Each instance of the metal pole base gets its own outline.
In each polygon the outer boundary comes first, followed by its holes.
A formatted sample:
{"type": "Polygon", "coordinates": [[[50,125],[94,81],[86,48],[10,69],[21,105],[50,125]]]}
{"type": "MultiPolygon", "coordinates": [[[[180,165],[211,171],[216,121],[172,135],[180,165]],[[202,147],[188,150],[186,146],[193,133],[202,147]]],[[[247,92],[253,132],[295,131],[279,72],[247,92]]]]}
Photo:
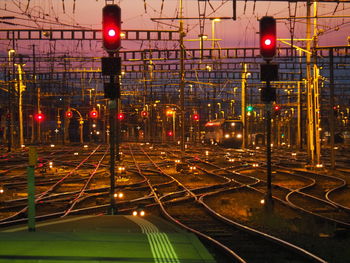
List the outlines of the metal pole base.
{"type": "Polygon", "coordinates": [[[265,211],[269,213],[273,212],[274,208],[274,201],[271,195],[267,194],[266,194],[264,198],[264,203],[265,211]]]}

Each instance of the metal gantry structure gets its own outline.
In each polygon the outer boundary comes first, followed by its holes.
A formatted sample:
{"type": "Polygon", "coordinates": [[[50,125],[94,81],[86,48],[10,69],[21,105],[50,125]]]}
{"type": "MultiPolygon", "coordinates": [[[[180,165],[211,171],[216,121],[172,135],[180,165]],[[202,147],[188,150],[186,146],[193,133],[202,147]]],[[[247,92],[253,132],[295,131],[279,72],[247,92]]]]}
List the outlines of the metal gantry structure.
{"type": "MultiPolygon", "coordinates": [[[[173,134],[179,135],[181,150],[184,151],[187,138],[201,138],[193,135],[194,124],[190,117],[195,113],[199,114],[201,128],[206,121],[216,118],[242,118],[246,124],[244,146],[248,147],[257,142],[256,135],[263,133],[264,106],[260,101],[260,90],[264,85],[260,80],[259,65],[262,61],[258,48],[220,48],[214,45],[210,48],[187,49],[185,45],[185,36],[180,21],[180,30],[171,31],[163,30],[123,30],[124,41],[136,40],[173,42],[178,48],[130,50],[121,50],[119,54],[123,61],[121,80],[122,84],[122,106],[127,118],[122,124],[123,137],[163,141],[167,141],[166,131],[174,129],[173,134]],[[173,109],[175,113],[172,117],[167,117],[165,113],[167,109],[173,109]],[[246,105],[252,105],[255,109],[248,115],[246,111],[246,105]],[[147,110],[148,116],[140,116],[142,110],[147,110]]],[[[64,112],[71,107],[79,109],[84,120],[84,136],[91,137],[91,132],[96,134],[87,115],[93,106],[99,109],[101,118],[96,121],[103,128],[101,137],[105,140],[109,131],[106,103],[103,94],[103,79],[100,66],[100,56],[82,56],[75,54],[40,53],[38,48],[33,47],[32,53],[16,49],[16,55],[8,53],[0,58],[3,71],[1,86],[1,91],[4,95],[1,104],[7,123],[4,137],[10,143],[19,146],[26,141],[34,142],[47,141],[46,137],[62,136],[68,140],[68,127],[61,129],[60,124],[65,119],[64,112]],[[41,111],[46,114],[46,121],[35,125],[34,114],[41,111]],[[18,85],[27,86],[24,91],[18,92],[18,85]],[[23,112],[24,125],[22,130],[20,116],[23,112]],[[22,66],[21,73],[16,66],[21,60],[22,66]],[[20,109],[21,94],[24,102],[20,109]],[[55,136],[48,134],[54,132],[55,136]]],[[[332,145],[331,150],[334,156],[334,134],[349,130],[349,112],[348,101],[350,95],[346,87],[350,77],[347,73],[350,63],[350,46],[322,47],[314,45],[317,34],[311,37],[311,14],[308,10],[307,39],[305,46],[298,47],[293,43],[288,47],[278,47],[275,59],[280,69],[279,76],[280,80],[273,84],[277,89],[277,103],[282,109],[274,114],[272,126],[273,132],[272,144],[283,145],[300,149],[306,146],[309,154],[310,164],[315,166],[320,164],[320,159],[322,140],[329,137],[332,145]]],[[[84,43],[99,42],[101,38],[101,30],[79,30],[75,29],[53,30],[1,29],[0,40],[12,40],[14,48],[23,41],[46,43],[65,41],[84,43]]],[[[76,125],[75,120],[71,120],[71,125],[76,125]]],[[[167,140],[174,141],[173,137],[167,140]]]]}

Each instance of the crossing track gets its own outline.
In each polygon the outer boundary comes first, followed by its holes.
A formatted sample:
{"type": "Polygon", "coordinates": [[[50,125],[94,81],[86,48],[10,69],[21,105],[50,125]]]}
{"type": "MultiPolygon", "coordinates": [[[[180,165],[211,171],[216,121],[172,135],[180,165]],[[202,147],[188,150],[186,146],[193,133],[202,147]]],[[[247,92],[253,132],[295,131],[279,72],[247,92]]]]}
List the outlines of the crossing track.
{"type": "MultiPolygon", "coordinates": [[[[86,191],[89,184],[90,184],[93,177],[97,173],[98,169],[108,150],[105,150],[101,158],[97,161],[95,165],[89,165],[90,168],[96,166],[91,172],[90,176],[80,176],[79,170],[82,166],[87,164],[87,162],[97,151],[102,145],[98,145],[95,149],[90,152],[85,158],[76,165],[73,165],[73,168],[63,175],[56,176],[52,179],[46,180],[42,187],[44,190],[36,194],[35,200],[38,219],[43,219],[55,217],[62,215],[67,215],[86,191]],[[82,185],[81,189],[77,191],[68,191],[72,188],[76,188],[78,185],[82,185]],[[66,208],[70,201],[72,204],[66,208]]],[[[27,210],[26,202],[26,198],[13,200],[5,202],[5,206],[2,210],[9,209],[11,203],[15,203],[12,207],[15,211],[9,216],[0,220],[0,225],[6,225],[14,223],[18,220],[23,221],[23,219],[27,210]]],[[[6,187],[11,189],[11,183],[7,183],[6,187]]],[[[58,161],[56,156],[56,162],[58,161]]],[[[38,182],[39,186],[40,182],[38,182]]]]}
{"type": "MultiPolygon", "coordinates": [[[[344,180],[331,176],[323,175],[309,172],[293,170],[289,169],[288,171],[280,168],[274,167],[273,180],[273,197],[284,204],[324,220],[341,226],[350,228],[350,214],[348,210],[329,199],[329,194],[333,192],[340,187],[344,187],[344,180]]],[[[260,166],[256,167],[249,165],[237,169],[230,167],[223,167],[212,162],[197,158],[194,162],[204,171],[212,173],[220,173],[230,177],[236,181],[252,190],[259,191],[262,195],[266,190],[266,170],[260,166]],[[252,184],[247,184],[247,180],[252,180],[252,184]],[[255,179],[256,184],[253,183],[255,179]]]]}
{"type": "MultiPolygon", "coordinates": [[[[235,182],[223,175],[207,174],[205,175],[220,178],[218,181],[225,181],[227,182],[209,186],[197,188],[188,188],[188,182],[181,181],[170,174],[156,163],[144,149],[143,151],[148,159],[159,171],[165,177],[172,178],[179,186],[176,192],[169,191],[168,194],[160,195],[155,191],[150,180],[151,187],[163,214],[176,223],[189,230],[211,243],[215,244],[225,251],[227,255],[230,255],[235,262],[261,262],[262,259],[268,259],[268,262],[288,262],[292,259],[302,262],[325,262],[324,260],[301,248],[282,240],[262,232],[234,222],[219,214],[203,202],[202,197],[206,195],[221,192],[228,188],[239,188],[235,182]]],[[[180,177],[184,177],[183,173],[180,177]]]]}
{"type": "MultiPolygon", "coordinates": [[[[243,206],[247,195],[255,202],[262,199],[266,188],[263,155],[253,151],[209,149],[214,155],[206,157],[204,153],[208,148],[194,147],[182,157],[189,165],[197,167],[196,172],[187,170],[175,169],[175,160],[180,158],[179,151],[174,148],[145,144],[129,144],[122,147],[124,157],[122,162],[127,168],[127,175],[116,177],[115,192],[123,191],[125,198],[116,200],[118,213],[129,214],[137,210],[144,209],[148,213],[161,214],[169,219],[195,233],[215,248],[215,255],[225,254],[228,258],[218,258],[219,262],[242,262],[261,261],[260,255],[252,255],[255,250],[266,257],[276,255],[276,259],[270,258],[270,262],[287,262],[291,258],[300,258],[300,262],[325,262],[320,258],[308,252],[302,244],[298,243],[299,247],[291,244],[295,242],[276,235],[272,237],[271,232],[252,225],[227,212],[239,212],[230,200],[238,200],[243,206]],[[232,207],[225,211],[224,207],[232,207]]],[[[56,171],[56,176],[44,176],[37,187],[41,190],[37,192],[38,220],[65,216],[71,214],[87,214],[106,213],[110,205],[108,158],[108,148],[101,147],[97,150],[85,151],[85,156],[62,158],[56,155],[54,162],[65,169],[56,171]]],[[[298,220],[303,221],[310,220],[296,206],[302,205],[306,195],[316,196],[315,206],[309,212],[319,212],[317,197],[331,207],[325,211],[331,216],[341,210],[333,200],[335,188],[343,184],[340,180],[325,178],[318,180],[319,175],[310,175],[298,173],[293,169],[274,166],[276,173],[274,178],[273,193],[277,210],[282,206],[293,208],[296,212],[298,220]],[[313,180],[328,186],[326,187],[313,187],[313,180]],[[291,204],[286,200],[286,196],[295,190],[291,197],[291,204]],[[322,197],[326,191],[331,198],[322,197]]],[[[0,226],[26,222],[26,198],[6,201],[2,211],[12,209],[12,215],[1,221],[0,226]]],[[[20,182],[10,181],[14,183],[20,186],[20,182]]],[[[336,222],[340,226],[342,222],[336,222]]]]}

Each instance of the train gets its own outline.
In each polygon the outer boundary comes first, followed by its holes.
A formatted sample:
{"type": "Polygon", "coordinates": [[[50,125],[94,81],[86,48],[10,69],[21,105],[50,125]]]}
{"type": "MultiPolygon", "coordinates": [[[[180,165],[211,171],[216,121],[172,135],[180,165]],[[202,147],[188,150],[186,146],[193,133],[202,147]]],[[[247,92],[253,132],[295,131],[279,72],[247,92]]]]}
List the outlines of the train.
{"type": "Polygon", "coordinates": [[[207,122],[205,125],[205,133],[204,140],[206,143],[215,144],[235,148],[241,148],[243,141],[243,124],[241,120],[225,119],[218,119],[207,122]]]}

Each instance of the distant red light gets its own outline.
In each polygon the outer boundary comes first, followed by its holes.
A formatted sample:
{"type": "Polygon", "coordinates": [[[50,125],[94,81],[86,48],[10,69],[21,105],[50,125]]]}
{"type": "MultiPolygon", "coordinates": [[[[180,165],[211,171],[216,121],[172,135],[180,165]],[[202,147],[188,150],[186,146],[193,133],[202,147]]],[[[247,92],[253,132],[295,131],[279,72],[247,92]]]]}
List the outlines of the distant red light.
{"type": "Polygon", "coordinates": [[[148,116],[148,112],[146,111],[141,111],[141,116],[143,117],[147,117],[148,116]]]}
{"type": "Polygon", "coordinates": [[[72,118],[73,117],[73,113],[71,111],[67,111],[66,114],[67,119],[68,118],[72,118]]]}
{"type": "Polygon", "coordinates": [[[90,111],[90,117],[94,119],[98,118],[98,114],[97,110],[93,109],[95,110],[90,111]]]}
{"type": "Polygon", "coordinates": [[[198,114],[194,114],[193,117],[194,120],[197,121],[199,120],[199,115],[198,114]]]}
{"type": "Polygon", "coordinates": [[[173,131],[168,131],[167,134],[169,136],[173,136],[173,131]]]}
{"type": "Polygon", "coordinates": [[[34,117],[37,122],[42,122],[43,121],[45,117],[44,118],[44,114],[41,113],[37,113],[37,115],[36,113],[34,117]]]}
{"type": "Polygon", "coordinates": [[[118,119],[120,120],[124,120],[125,116],[125,114],[123,113],[119,113],[117,116],[118,119]]]}

